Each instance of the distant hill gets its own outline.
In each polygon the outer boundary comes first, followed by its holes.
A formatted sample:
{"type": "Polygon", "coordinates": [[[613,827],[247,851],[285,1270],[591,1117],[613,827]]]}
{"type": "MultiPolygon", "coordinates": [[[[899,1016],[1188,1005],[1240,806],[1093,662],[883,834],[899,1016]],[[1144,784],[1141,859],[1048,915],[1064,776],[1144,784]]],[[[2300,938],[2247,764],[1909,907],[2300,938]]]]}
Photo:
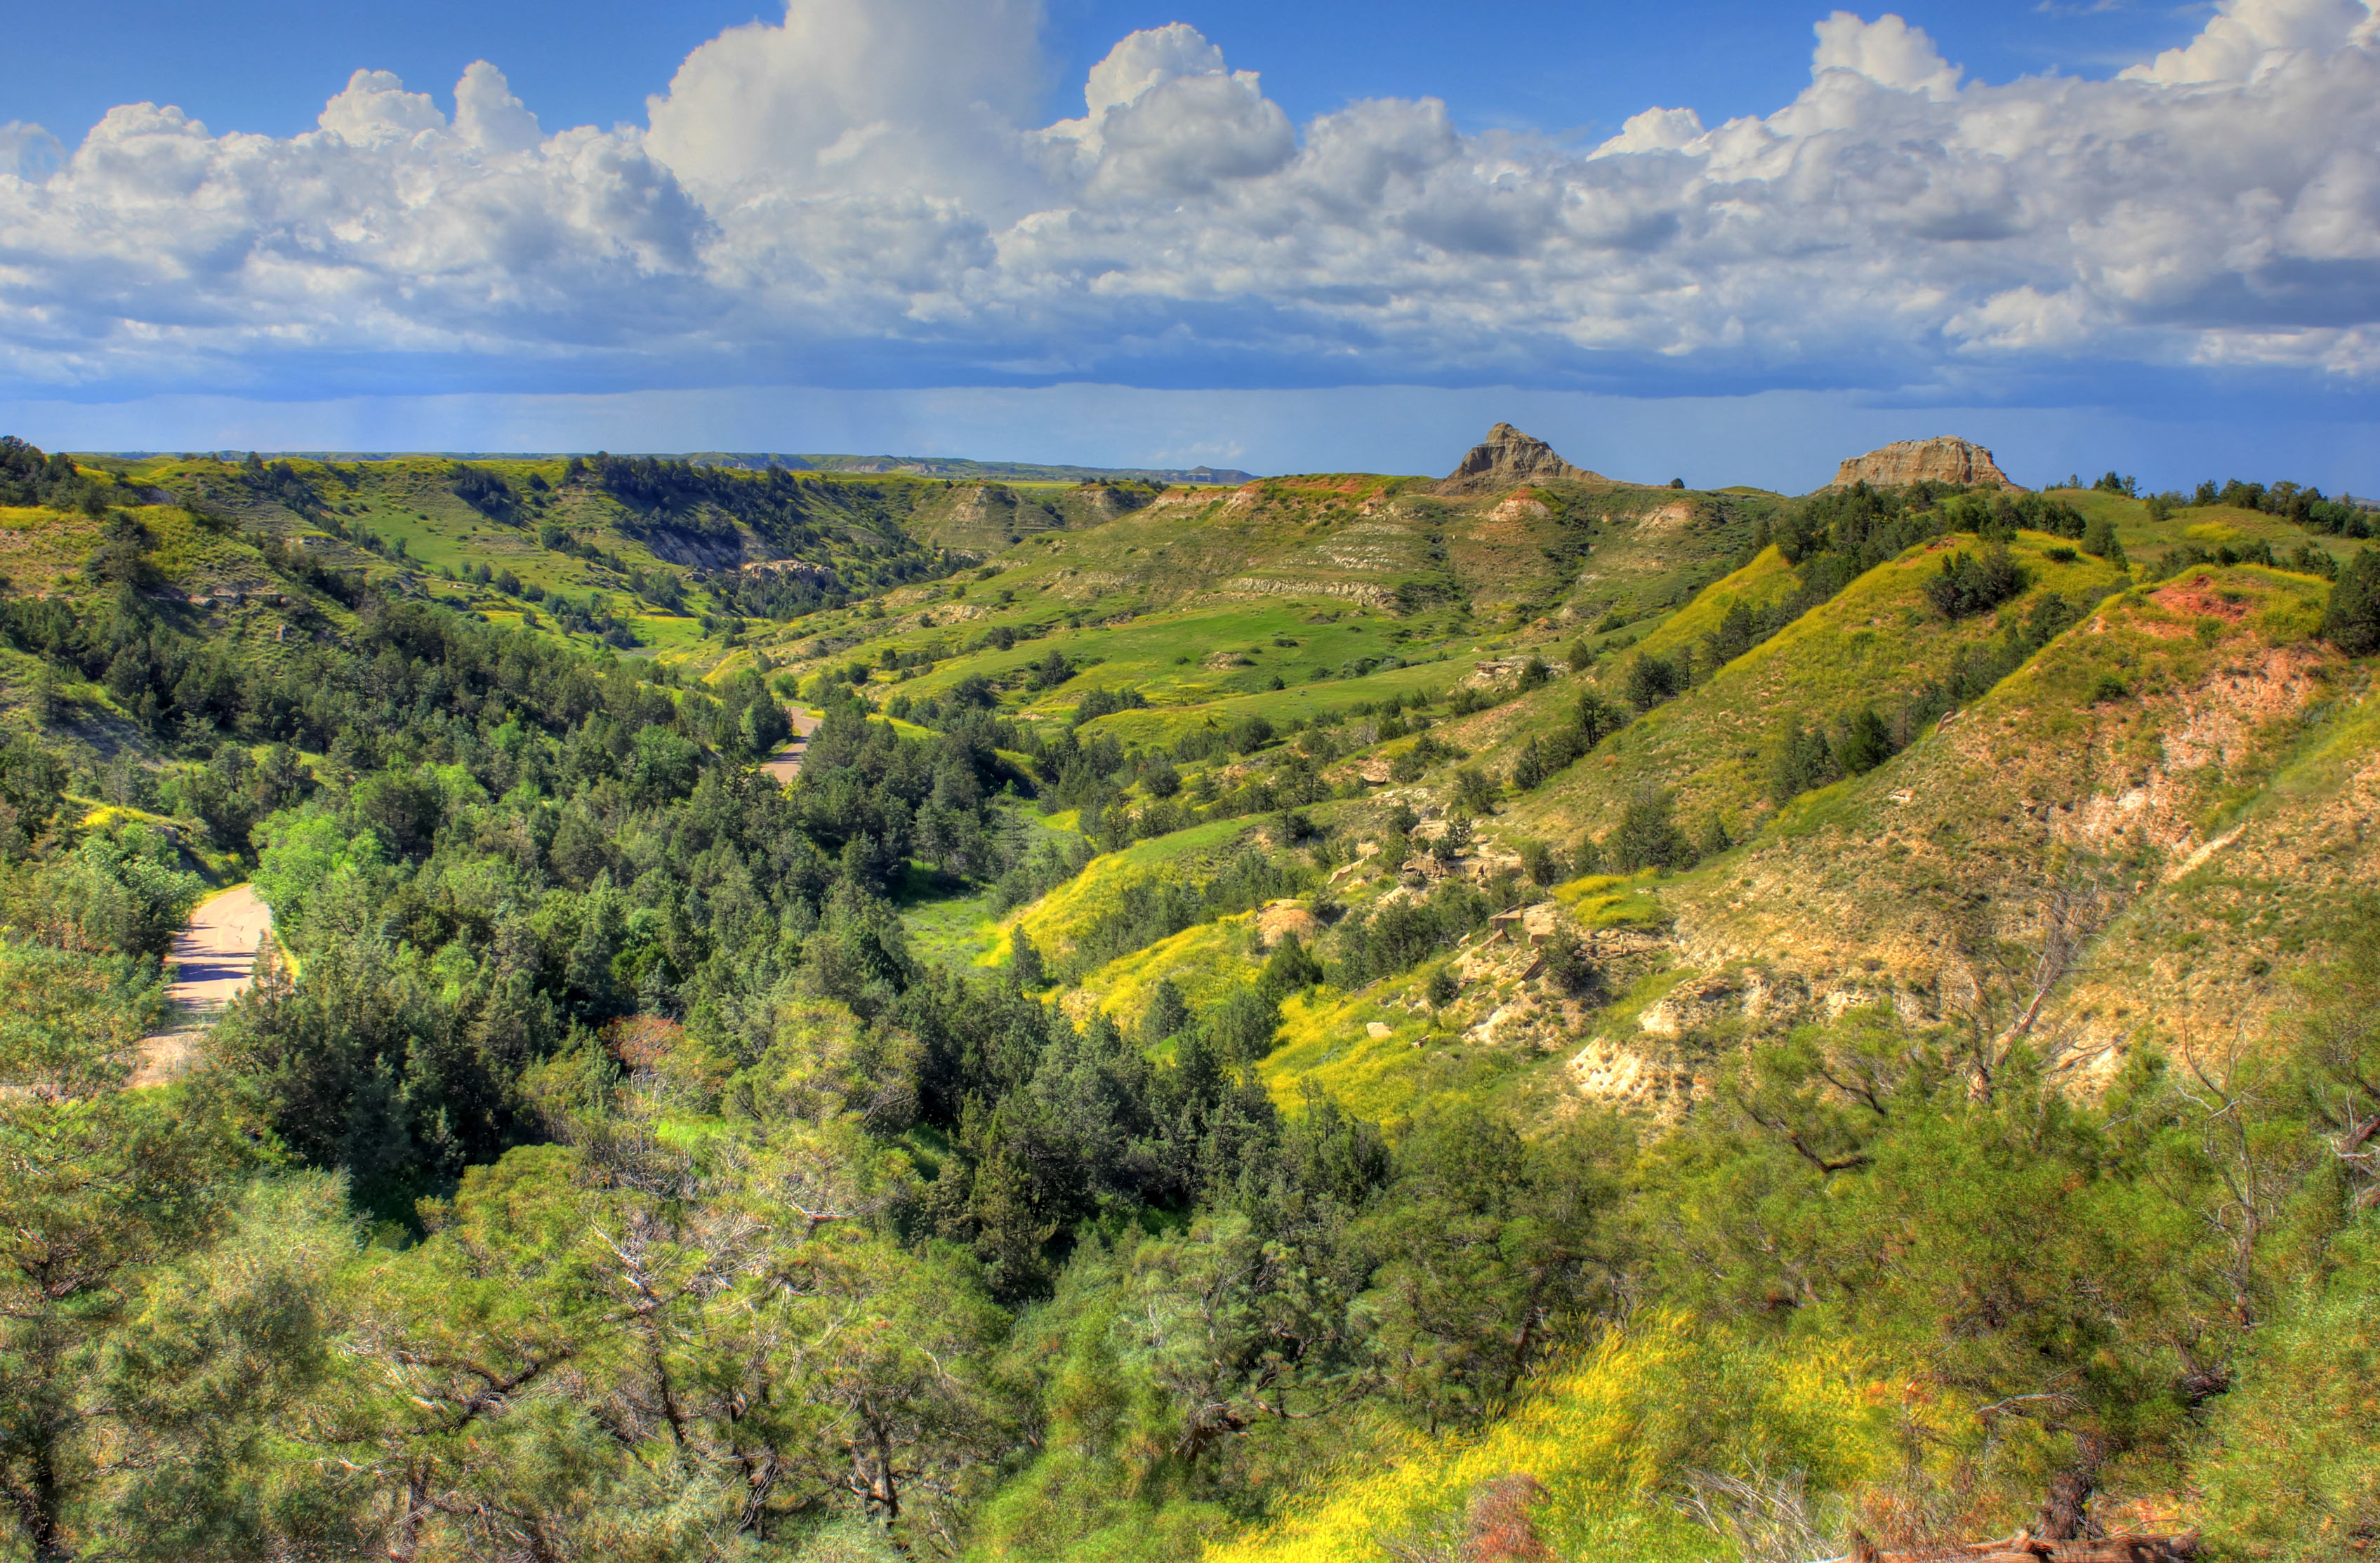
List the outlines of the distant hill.
{"type": "Polygon", "coordinates": [[[833,472],[903,475],[988,481],[1073,481],[1136,480],[1166,485],[1236,486],[1254,480],[1257,475],[1236,469],[1104,468],[1062,465],[892,455],[811,454],[786,456],[711,455],[705,454],[688,459],[735,466],[764,466],[771,464],[833,472]]]}
{"type": "MultiPolygon", "coordinates": [[[[696,452],[692,453],[650,453],[698,465],[740,470],[783,469],[858,474],[897,475],[983,481],[1070,482],[1141,481],[1163,485],[1239,486],[1260,476],[1238,469],[1108,468],[1039,463],[971,460],[964,458],[827,454],[696,452]]],[[[346,451],[306,451],[261,452],[265,456],[328,462],[388,461],[417,457],[474,461],[493,460],[539,461],[595,454],[591,452],[531,453],[346,451]]],[[[135,451],[76,453],[94,459],[145,460],[172,453],[135,451]]],[[[238,462],[247,452],[225,450],[199,454],[227,461],[238,462]]]]}

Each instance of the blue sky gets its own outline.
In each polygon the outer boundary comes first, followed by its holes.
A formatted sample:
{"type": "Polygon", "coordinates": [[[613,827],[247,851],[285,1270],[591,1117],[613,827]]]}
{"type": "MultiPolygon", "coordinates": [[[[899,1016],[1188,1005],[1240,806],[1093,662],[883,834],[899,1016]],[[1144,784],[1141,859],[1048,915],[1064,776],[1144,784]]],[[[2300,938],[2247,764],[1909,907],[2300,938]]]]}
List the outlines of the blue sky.
{"type": "Polygon", "coordinates": [[[1105,0],[801,0],[783,6],[418,2],[400,8],[249,3],[227,16],[131,0],[92,0],[14,18],[0,115],[0,426],[70,448],[840,448],[1085,461],[1440,470],[1495,417],[1533,424],[1575,460],[1631,478],[1808,487],[1866,442],[1947,431],[1995,442],[2021,480],[2116,466],[2160,486],[2237,473],[2380,490],[2380,50],[2366,0],[2224,0],[2224,5],[1921,6],[1857,13],[1735,3],[1650,6],[1205,4],[1159,9],[1105,0]]]}
{"type": "MultiPolygon", "coordinates": [[[[12,48],[38,65],[0,83],[0,118],[39,122],[71,141],[115,104],[144,100],[178,104],[214,127],[288,136],[311,128],[326,97],[357,67],[385,68],[451,104],[451,86],[473,59],[495,62],[525,101],[552,125],[633,123],[690,51],[730,27],[783,14],[751,0],[409,0],[404,6],[270,0],[200,9],[176,0],[81,0],[11,17],[12,48]]],[[[1041,84],[1050,118],[1075,111],[1087,70],[1126,33],[1183,19],[1197,27],[1236,63],[1266,73],[1268,91],[1299,122],[1361,98],[1440,96],[1468,129],[1500,126],[1608,133],[1648,103],[1694,105],[1709,120],[1773,110],[1806,84],[1810,25],[1832,7],[1749,0],[1715,4],[1454,4],[1393,0],[1366,6],[1224,0],[1191,5],[1056,0],[1045,8],[1051,68],[1041,84]]],[[[1973,72],[1994,81],[2050,68],[2093,77],[2187,41],[2204,24],[2205,6],[2019,4],[1896,6],[1973,72]]]]}

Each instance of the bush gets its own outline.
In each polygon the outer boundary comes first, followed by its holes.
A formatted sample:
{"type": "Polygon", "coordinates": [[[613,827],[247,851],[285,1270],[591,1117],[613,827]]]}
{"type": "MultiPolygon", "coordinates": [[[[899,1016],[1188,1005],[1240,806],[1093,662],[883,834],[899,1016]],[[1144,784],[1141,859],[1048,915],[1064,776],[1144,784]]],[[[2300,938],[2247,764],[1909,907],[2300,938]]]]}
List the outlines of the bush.
{"type": "Polygon", "coordinates": [[[1639,712],[1646,711],[1678,695],[1685,685],[1684,671],[1677,664],[1655,655],[1640,654],[1631,664],[1627,679],[1626,698],[1639,712]]]}
{"type": "Polygon", "coordinates": [[[1649,868],[1683,868],[1694,861],[1694,845],[1676,823],[1673,794],[1658,789],[1641,792],[1626,806],[1621,820],[1604,847],[1614,863],[1624,873],[1649,868]]]}
{"type": "Polygon", "coordinates": [[[136,822],[111,835],[91,836],[72,854],[47,866],[20,886],[8,920],[22,920],[43,941],[72,950],[140,955],[164,955],[205,889],[201,878],[178,866],[178,852],[169,839],[136,822]]]}
{"type": "Polygon", "coordinates": [[[63,799],[66,773],[64,766],[42,745],[21,734],[0,747],[0,860],[24,850],[48,824],[63,799]]]}
{"type": "Polygon", "coordinates": [[[1821,732],[1804,729],[1797,722],[1789,727],[1779,757],[1772,769],[1770,793],[1772,801],[1780,807],[1801,794],[1838,780],[1840,773],[1834,753],[1821,732]]]}
{"type": "Polygon", "coordinates": [[[1459,997],[1461,985],[1460,980],[1451,965],[1442,965],[1432,973],[1426,988],[1426,998],[1433,1010],[1442,1010],[1459,997]]]}
{"type": "Polygon", "coordinates": [[[2081,546],[2083,552],[2104,559],[2113,565],[2125,566],[2128,563],[2122,548],[2116,537],[2112,522],[2104,516],[2091,519],[2081,536],[2081,546]]]}
{"type": "Polygon", "coordinates": [[[1566,923],[1558,923],[1542,950],[1543,972],[1546,980],[1560,992],[1577,998],[1600,991],[1602,985],[1601,972],[1587,953],[1576,932],[1566,923]]]}
{"type": "Polygon", "coordinates": [[[1011,978],[1019,989],[1031,990],[1046,986],[1048,979],[1041,952],[1026,932],[1020,927],[1014,935],[1008,968],[1011,978]]]}
{"type": "Polygon", "coordinates": [[[2369,1392],[2374,1372],[2380,1372],[2380,1264],[2375,1264],[2375,1230],[2368,1218],[2337,1245],[2350,1259],[2327,1284],[2311,1284],[2257,1337],[2238,1387],[2220,1400],[2214,1425],[2220,1449],[2203,1474],[2212,1528],[2237,1538],[2246,1557],[2292,1560],[2344,1557],[2361,1550],[2362,1539],[2380,1532],[2380,1402],[2369,1392]]]}
{"type": "Polygon", "coordinates": [[[1859,775],[1876,768],[1895,752],[1889,728],[1872,708],[1864,708],[1851,720],[1834,747],[1835,759],[1842,771],[1850,775],[1859,775]]]}
{"type": "Polygon", "coordinates": [[[1475,767],[1459,767],[1455,772],[1453,800],[1456,806],[1475,815],[1493,814],[1498,801],[1498,791],[1495,783],[1475,767]]]}

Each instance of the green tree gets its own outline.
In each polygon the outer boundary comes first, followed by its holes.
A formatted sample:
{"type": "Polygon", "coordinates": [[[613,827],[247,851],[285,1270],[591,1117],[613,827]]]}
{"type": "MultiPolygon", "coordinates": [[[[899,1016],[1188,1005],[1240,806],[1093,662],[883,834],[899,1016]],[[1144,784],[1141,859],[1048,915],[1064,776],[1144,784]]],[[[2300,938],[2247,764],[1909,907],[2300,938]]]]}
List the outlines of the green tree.
{"type": "Polygon", "coordinates": [[[2080,540],[2080,545],[2083,552],[2102,559],[2120,568],[2127,565],[2127,559],[2111,520],[2103,515],[2092,518],[2086,525],[2080,540]]]}
{"type": "Polygon", "coordinates": [[[1400,1147],[1388,1201],[1365,1222],[1366,1240],[1381,1261],[1366,1302],[1378,1321],[1370,1354],[1390,1394],[1433,1428],[1473,1422],[1512,1397],[1534,1365],[1551,1351],[1580,1339],[1615,1298],[1609,1288],[1621,1255],[1609,1218],[1620,1202],[1628,1138],[1615,1121],[1583,1118],[1550,1134],[1524,1140],[1511,1119],[1469,1108],[1454,1108],[1427,1118],[1400,1147]]]}
{"type": "Polygon", "coordinates": [[[86,838],[74,852],[19,871],[9,885],[8,920],[34,938],[71,950],[162,955],[199,899],[205,883],[198,875],[179,867],[179,851],[166,836],[137,820],[86,838]]]}
{"type": "Polygon", "coordinates": [[[1626,684],[1626,699],[1640,712],[1648,710],[1682,693],[1687,682],[1684,671],[1676,663],[1649,653],[1640,653],[1630,664],[1626,684]]]}
{"type": "Polygon", "coordinates": [[[25,852],[47,827],[63,800],[67,769],[49,750],[28,735],[18,734],[0,746],[0,862],[25,852]]]}
{"type": "Polygon", "coordinates": [[[1694,845],[1676,823],[1674,796],[1666,790],[1649,787],[1633,795],[1624,808],[1621,820],[1602,848],[1623,873],[1653,867],[1682,868],[1693,864],[1694,845]]]}
{"type": "Polygon", "coordinates": [[[1013,936],[1009,967],[1011,978],[1018,987],[1028,990],[1039,988],[1048,982],[1043,958],[1040,951],[1023,927],[1019,927],[1013,936]]]}
{"type": "Polygon", "coordinates": [[[2362,549],[2332,587],[2323,623],[2322,636],[2347,656],[2364,657],[2380,651],[2380,551],[2362,549]]]}
{"type": "Polygon", "coordinates": [[[141,1291],[151,1273],[204,1247],[226,1222],[249,1151],[219,1097],[123,1089],[142,1036],[164,1010],[153,965],[0,943],[0,1489],[17,1541],[35,1559],[70,1558],[103,1523],[105,1508],[152,1443],[151,1387],[131,1373],[132,1401],[108,1393],[122,1352],[138,1349],[141,1291]]]}
{"type": "Polygon", "coordinates": [[[2380,1373],[2380,1230],[2367,1216],[2334,1242],[2324,1275],[2308,1278],[2245,1353],[2239,1386],[2216,1403],[2212,1426],[2218,1445],[2197,1472],[2207,1496],[2207,1521],[2242,1556],[2294,1562],[2347,1556],[2380,1531],[2380,1412],[2367,1387],[2380,1373]]]}

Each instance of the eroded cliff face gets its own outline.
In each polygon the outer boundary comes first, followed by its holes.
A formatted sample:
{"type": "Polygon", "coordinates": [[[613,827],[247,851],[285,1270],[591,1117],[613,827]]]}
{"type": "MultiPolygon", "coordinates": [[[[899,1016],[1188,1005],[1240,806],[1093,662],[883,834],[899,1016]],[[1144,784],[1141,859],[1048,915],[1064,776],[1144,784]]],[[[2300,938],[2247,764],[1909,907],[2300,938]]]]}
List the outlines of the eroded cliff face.
{"type": "Polygon", "coordinates": [[[1925,480],[1976,487],[2018,488],[1997,465],[1991,450],[1957,437],[1939,436],[1928,439],[1898,442],[1841,462],[1832,487],[1848,487],[1863,479],[1872,487],[1903,487],[1925,480]]]}
{"type": "Polygon", "coordinates": [[[1437,485],[1437,491],[1450,496],[1507,491],[1534,482],[1561,480],[1604,483],[1610,481],[1597,473],[1571,465],[1544,442],[1521,431],[1507,423],[1499,423],[1467,454],[1452,474],[1437,485]]]}

